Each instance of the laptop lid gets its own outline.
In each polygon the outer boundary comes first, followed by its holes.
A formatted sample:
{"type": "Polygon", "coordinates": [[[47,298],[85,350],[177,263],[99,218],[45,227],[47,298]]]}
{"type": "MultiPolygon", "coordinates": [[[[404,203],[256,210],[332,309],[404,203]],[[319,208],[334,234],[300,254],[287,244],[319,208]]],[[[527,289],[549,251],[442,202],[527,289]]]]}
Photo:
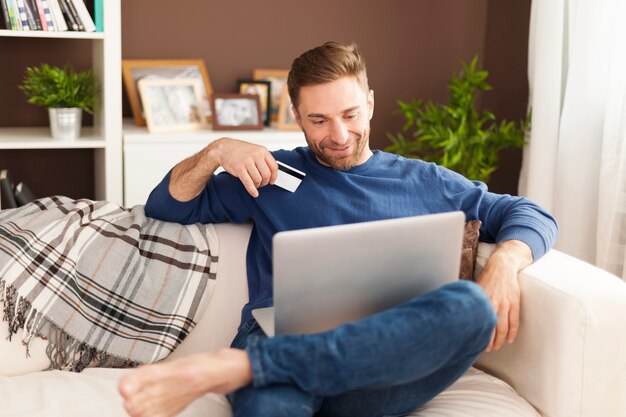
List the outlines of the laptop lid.
{"type": "Polygon", "coordinates": [[[280,232],[273,237],[274,309],[252,312],[268,335],[314,333],[331,329],[343,323],[360,319],[402,303],[458,279],[465,216],[461,211],[317,228],[280,232]]]}

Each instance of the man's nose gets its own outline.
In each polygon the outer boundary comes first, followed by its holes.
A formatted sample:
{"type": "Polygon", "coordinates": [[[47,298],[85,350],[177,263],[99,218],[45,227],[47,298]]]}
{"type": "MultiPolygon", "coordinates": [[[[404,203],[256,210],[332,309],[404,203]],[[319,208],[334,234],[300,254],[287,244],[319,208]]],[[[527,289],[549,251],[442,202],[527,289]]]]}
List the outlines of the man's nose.
{"type": "Polygon", "coordinates": [[[341,121],[332,121],[331,126],[330,139],[334,142],[340,144],[344,144],[348,141],[349,137],[349,132],[347,126],[341,121]]]}

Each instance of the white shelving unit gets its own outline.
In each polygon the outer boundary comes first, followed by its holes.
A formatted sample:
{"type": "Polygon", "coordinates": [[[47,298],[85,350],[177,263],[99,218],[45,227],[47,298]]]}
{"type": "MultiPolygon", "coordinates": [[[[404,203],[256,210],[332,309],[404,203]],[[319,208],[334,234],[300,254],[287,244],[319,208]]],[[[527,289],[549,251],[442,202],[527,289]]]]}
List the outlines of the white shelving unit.
{"type": "Polygon", "coordinates": [[[302,131],[287,131],[268,128],[258,131],[215,131],[208,129],[187,132],[169,133],[149,133],[145,127],[136,127],[131,120],[126,120],[124,124],[123,135],[124,139],[124,203],[127,208],[139,204],[144,204],[150,192],[173,166],[177,163],[199,151],[211,142],[222,137],[229,137],[247,141],[265,146],[270,150],[289,149],[307,145],[302,131]]]}
{"type": "MultiPolygon", "coordinates": [[[[104,31],[92,33],[82,32],[56,32],[0,30],[0,37],[92,40],[92,67],[101,87],[100,100],[93,127],[82,127],[81,138],[74,141],[63,141],[51,139],[49,128],[41,127],[0,127],[0,150],[5,149],[94,149],[95,189],[96,199],[112,201],[121,204],[123,199],[122,158],[122,105],[121,56],[121,0],[107,0],[103,2],[104,31]]],[[[4,65],[10,65],[8,60],[4,65]]]]}

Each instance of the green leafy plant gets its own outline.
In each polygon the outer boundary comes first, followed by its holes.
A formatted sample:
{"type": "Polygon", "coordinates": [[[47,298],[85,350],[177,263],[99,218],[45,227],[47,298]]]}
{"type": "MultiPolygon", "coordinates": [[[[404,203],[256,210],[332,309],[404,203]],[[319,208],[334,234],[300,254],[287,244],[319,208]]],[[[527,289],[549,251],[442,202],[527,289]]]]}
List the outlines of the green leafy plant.
{"type": "Polygon", "coordinates": [[[445,105],[413,99],[409,102],[397,101],[400,110],[396,111],[404,116],[405,122],[401,133],[387,135],[392,144],[384,150],[412,158],[419,158],[439,164],[460,173],[470,179],[486,182],[499,164],[499,151],[508,148],[521,148],[525,142],[524,137],[530,126],[530,115],[518,123],[502,120],[498,123],[494,114],[485,109],[480,114],[476,108],[476,96],[479,91],[485,91],[493,89],[486,81],[489,72],[477,67],[478,58],[476,55],[468,66],[464,61],[460,72],[454,75],[448,86],[450,91],[449,104],[445,105]],[[403,133],[412,133],[408,138],[403,133]]]}
{"type": "Polygon", "coordinates": [[[62,68],[43,64],[37,67],[27,67],[23,81],[19,88],[26,94],[29,103],[44,107],[63,108],[77,107],[92,115],[96,108],[96,104],[99,87],[92,70],[81,72],[75,72],[71,66],[66,65],[62,68]]]}

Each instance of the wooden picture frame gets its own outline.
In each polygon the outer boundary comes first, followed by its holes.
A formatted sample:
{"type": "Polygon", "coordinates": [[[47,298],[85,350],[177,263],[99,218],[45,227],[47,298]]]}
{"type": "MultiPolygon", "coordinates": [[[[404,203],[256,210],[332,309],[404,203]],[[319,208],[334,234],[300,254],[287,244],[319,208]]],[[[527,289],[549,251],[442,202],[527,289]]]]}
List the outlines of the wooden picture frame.
{"type": "Polygon", "coordinates": [[[202,89],[200,81],[194,78],[156,79],[145,78],[138,81],[138,87],[145,115],[147,126],[150,133],[157,132],[170,132],[202,129],[206,126],[206,118],[202,113],[202,89]]]}
{"type": "Polygon", "coordinates": [[[287,83],[289,69],[264,69],[260,68],[253,70],[253,80],[261,80],[270,81],[271,85],[271,109],[270,113],[272,121],[276,122],[278,119],[281,93],[283,88],[287,83]]]}
{"type": "Polygon", "coordinates": [[[213,130],[259,130],[263,129],[263,121],[259,96],[255,94],[213,94],[211,102],[212,106],[212,110],[213,130]]]}
{"type": "Polygon", "coordinates": [[[210,100],[213,90],[211,82],[203,59],[187,59],[165,60],[158,59],[154,60],[150,59],[124,59],[122,62],[122,72],[124,84],[127,92],[134,119],[136,125],[141,126],[145,126],[146,122],[137,86],[138,81],[145,78],[175,79],[178,78],[191,78],[198,79],[201,83],[202,112],[207,120],[210,120],[211,113],[210,100]]]}
{"type": "Polygon", "coordinates": [[[287,85],[284,85],[281,94],[277,124],[277,128],[281,130],[301,130],[297,123],[293,112],[292,105],[288,92],[287,85]]]}
{"type": "Polygon", "coordinates": [[[241,94],[255,94],[259,96],[261,110],[264,126],[269,127],[271,122],[271,82],[264,80],[238,80],[238,92],[241,94]]]}

